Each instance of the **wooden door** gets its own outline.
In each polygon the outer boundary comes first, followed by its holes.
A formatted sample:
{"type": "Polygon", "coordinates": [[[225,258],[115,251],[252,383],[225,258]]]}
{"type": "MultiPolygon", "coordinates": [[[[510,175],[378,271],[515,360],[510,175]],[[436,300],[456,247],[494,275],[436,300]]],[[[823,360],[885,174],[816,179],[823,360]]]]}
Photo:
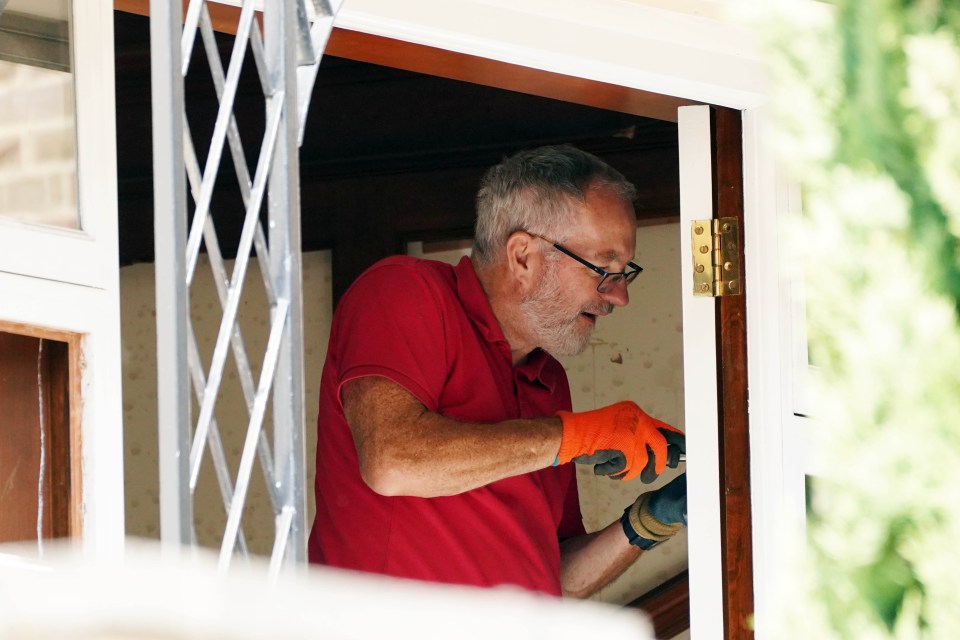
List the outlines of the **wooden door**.
{"type": "Polygon", "coordinates": [[[69,345],[61,341],[0,331],[0,460],[0,542],[36,540],[40,546],[44,539],[65,537],[72,535],[71,446],[69,407],[69,345]]]}
{"type": "Polygon", "coordinates": [[[689,543],[691,634],[695,638],[752,638],[749,620],[753,612],[753,597],[748,425],[747,416],[746,292],[739,277],[740,294],[716,298],[693,297],[692,220],[736,217],[740,231],[739,260],[743,266],[743,176],[741,115],[735,110],[706,106],[681,107],[679,123],[681,180],[681,245],[683,249],[683,276],[685,408],[688,439],[689,543]]]}

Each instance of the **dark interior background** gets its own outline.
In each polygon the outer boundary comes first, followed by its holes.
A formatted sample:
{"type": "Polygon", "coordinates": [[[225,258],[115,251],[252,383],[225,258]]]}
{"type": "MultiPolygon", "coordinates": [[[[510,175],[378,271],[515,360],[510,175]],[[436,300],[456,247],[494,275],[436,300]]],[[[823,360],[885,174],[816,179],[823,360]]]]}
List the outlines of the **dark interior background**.
{"type": "MultiPolygon", "coordinates": [[[[362,270],[380,258],[403,251],[406,242],[470,238],[474,215],[473,197],[485,168],[519,149],[568,142],[600,156],[638,185],[637,211],[641,220],[678,217],[679,193],[676,123],[325,55],[315,84],[300,159],[303,251],[332,249],[334,295],[336,299],[362,270]]],[[[120,265],[153,261],[153,230],[149,18],[117,11],[115,19],[120,265]]],[[[203,166],[219,105],[199,34],[185,85],[189,125],[203,166]]],[[[211,207],[225,258],[234,256],[244,212],[233,165],[225,148],[211,207]]],[[[251,174],[256,166],[264,122],[264,97],[252,60],[246,60],[234,109],[251,174]]],[[[233,35],[217,33],[220,54],[226,68],[234,39],[233,35]]]]}

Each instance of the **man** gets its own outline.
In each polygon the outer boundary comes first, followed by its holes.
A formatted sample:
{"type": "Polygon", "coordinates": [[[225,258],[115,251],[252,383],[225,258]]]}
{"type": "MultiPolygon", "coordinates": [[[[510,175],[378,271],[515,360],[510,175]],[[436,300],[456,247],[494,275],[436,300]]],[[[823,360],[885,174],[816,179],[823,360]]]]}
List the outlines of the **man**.
{"type": "Polygon", "coordinates": [[[583,352],[597,319],[628,303],[627,286],[642,269],[634,263],[636,223],[633,185],[597,158],[567,145],[521,152],[487,172],[478,195],[475,246],[471,257],[454,266],[406,257],[384,259],[362,274],[345,294],[335,313],[321,385],[316,478],[317,513],[308,548],[311,562],[426,580],[484,586],[508,584],[546,593],[586,598],[617,576],[646,549],[666,539],[686,524],[685,476],[640,498],[618,522],[588,535],[581,524],[573,461],[594,465],[597,473],[628,479],[640,475],[649,483],[685,449],[682,434],[626,402],[585,413],[571,413],[568,382],[556,357],[583,352]]]}

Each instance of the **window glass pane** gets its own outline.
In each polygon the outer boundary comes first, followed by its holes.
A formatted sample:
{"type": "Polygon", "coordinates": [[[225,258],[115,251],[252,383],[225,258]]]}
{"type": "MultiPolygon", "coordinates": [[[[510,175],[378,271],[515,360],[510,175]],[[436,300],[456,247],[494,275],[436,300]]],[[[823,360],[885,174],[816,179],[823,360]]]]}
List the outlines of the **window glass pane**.
{"type": "Polygon", "coordinates": [[[74,102],[74,81],[70,56],[70,0],[0,0],[0,215],[26,222],[73,228],[79,228],[77,196],[76,129],[74,102]]]}

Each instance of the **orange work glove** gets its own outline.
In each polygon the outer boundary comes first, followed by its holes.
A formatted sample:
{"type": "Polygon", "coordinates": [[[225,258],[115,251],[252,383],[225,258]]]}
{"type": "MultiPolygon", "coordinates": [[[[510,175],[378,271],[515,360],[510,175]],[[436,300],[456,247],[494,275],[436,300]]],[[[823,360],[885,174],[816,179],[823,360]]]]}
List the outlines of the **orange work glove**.
{"type": "Polygon", "coordinates": [[[667,466],[676,467],[681,453],[685,453],[685,436],[681,431],[648,415],[633,401],[624,401],[599,409],[578,413],[558,411],[556,415],[561,419],[563,429],[557,463],[575,462],[595,464],[595,473],[619,479],[629,480],[641,475],[642,482],[651,483],[667,466]]]}

